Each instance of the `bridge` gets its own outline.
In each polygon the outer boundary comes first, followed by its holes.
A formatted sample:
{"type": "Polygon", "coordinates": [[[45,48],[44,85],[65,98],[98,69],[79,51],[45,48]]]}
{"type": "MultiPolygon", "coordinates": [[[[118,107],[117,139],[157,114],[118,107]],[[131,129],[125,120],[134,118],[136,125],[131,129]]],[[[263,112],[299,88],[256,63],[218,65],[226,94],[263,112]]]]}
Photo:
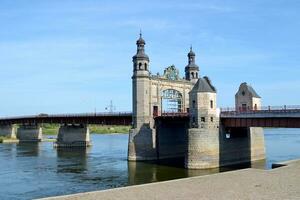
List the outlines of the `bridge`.
{"type": "Polygon", "coordinates": [[[262,107],[261,98],[253,87],[245,82],[241,83],[235,95],[235,108],[219,110],[217,106],[217,90],[207,76],[201,77],[199,67],[196,63],[196,55],[191,47],[187,55],[188,61],[184,69],[185,75],[182,79],[178,70],[174,65],[166,67],[162,75],[150,73],[150,58],[145,52],[145,41],[141,35],[136,42],[137,52],[132,58],[133,63],[132,86],[132,112],[116,113],[96,113],[51,115],[45,114],[16,117],[0,118],[0,136],[16,137],[21,141],[40,141],[42,137],[42,130],[40,125],[44,123],[55,123],[60,125],[55,146],[59,148],[80,148],[90,146],[89,124],[112,125],[131,125],[128,142],[128,161],[135,161],[173,159],[181,159],[185,167],[191,169],[202,169],[213,168],[265,159],[265,149],[263,127],[300,128],[300,106],[262,107]],[[14,124],[18,124],[18,130],[14,124]]]}
{"type": "Polygon", "coordinates": [[[284,128],[300,128],[300,106],[288,106],[271,106],[263,107],[259,110],[238,111],[234,109],[222,109],[220,116],[222,123],[225,127],[261,127],[284,128]]]}
{"type": "Polygon", "coordinates": [[[132,112],[103,112],[101,113],[89,113],[67,114],[55,114],[51,115],[47,114],[32,115],[28,116],[22,116],[12,117],[0,118],[0,125],[23,124],[42,124],[46,123],[55,124],[88,124],[111,125],[131,125],[132,121],[132,112]]]}
{"type": "MultiPolygon", "coordinates": [[[[226,127],[252,127],[285,128],[300,128],[300,106],[289,106],[286,105],[282,106],[271,106],[263,107],[259,110],[254,110],[238,111],[234,108],[221,108],[220,117],[221,123],[226,127]]],[[[0,118],[0,125],[23,124],[43,124],[47,123],[52,124],[87,124],[110,125],[132,125],[132,112],[99,112],[97,113],[88,113],[66,114],[45,114],[33,115],[10,117],[4,117],[0,118]]],[[[153,117],[155,118],[162,119],[185,118],[190,118],[189,113],[185,112],[164,112],[153,117]]]]}

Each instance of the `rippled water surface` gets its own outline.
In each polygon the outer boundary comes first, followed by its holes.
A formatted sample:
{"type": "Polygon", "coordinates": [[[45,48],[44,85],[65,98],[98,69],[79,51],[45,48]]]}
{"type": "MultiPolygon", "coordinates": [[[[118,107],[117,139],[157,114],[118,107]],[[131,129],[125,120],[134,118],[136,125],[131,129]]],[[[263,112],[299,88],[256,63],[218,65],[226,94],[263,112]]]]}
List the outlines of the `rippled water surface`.
{"type": "MultiPolygon", "coordinates": [[[[127,154],[127,146],[128,134],[121,134],[119,135],[92,135],[93,146],[86,150],[59,150],[54,149],[52,143],[46,142],[35,144],[0,144],[0,199],[28,199],[98,190],[151,182],[167,180],[185,177],[217,173],[221,171],[232,170],[230,169],[196,170],[186,170],[182,168],[169,166],[164,163],[159,165],[151,163],[141,163],[127,162],[126,158],[127,154]]],[[[267,154],[267,158],[266,162],[258,162],[252,166],[261,168],[265,167],[270,168],[271,163],[300,158],[300,129],[265,129],[265,138],[267,154]]]]}

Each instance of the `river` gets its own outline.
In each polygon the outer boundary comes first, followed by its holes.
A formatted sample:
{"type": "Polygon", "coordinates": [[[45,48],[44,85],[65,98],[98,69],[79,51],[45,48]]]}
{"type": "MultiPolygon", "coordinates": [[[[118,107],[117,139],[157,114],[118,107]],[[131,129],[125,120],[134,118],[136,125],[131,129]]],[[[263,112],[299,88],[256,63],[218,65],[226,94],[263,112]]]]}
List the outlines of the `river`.
{"type": "MultiPolygon", "coordinates": [[[[51,142],[44,142],[36,144],[22,143],[24,144],[0,144],[0,199],[29,199],[68,194],[113,188],[125,186],[174,179],[186,177],[218,173],[223,171],[232,170],[232,168],[227,168],[208,170],[188,170],[178,167],[172,167],[164,164],[158,165],[153,163],[133,162],[127,162],[126,158],[127,154],[127,146],[128,134],[122,134],[102,135],[94,134],[90,136],[94,145],[86,150],[56,150],[51,142]]],[[[265,129],[266,161],[253,163],[251,167],[270,169],[272,163],[288,160],[300,158],[300,129],[265,129]]],[[[238,166],[239,169],[248,166],[238,166]]]]}

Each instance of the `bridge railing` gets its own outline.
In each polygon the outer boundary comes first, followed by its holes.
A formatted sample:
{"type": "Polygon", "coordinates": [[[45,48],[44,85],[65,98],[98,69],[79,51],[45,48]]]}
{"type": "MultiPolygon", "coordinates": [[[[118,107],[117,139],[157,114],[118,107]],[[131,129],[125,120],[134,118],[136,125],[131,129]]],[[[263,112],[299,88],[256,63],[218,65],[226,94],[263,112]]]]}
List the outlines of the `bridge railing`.
{"type": "Polygon", "coordinates": [[[230,109],[229,107],[225,108],[221,108],[221,114],[224,115],[234,115],[245,114],[264,113],[285,113],[300,112],[300,105],[285,105],[281,106],[262,106],[261,108],[257,109],[252,109],[250,108],[244,109],[232,107],[230,109]]]}
{"type": "Polygon", "coordinates": [[[158,116],[168,117],[183,116],[181,117],[189,116],[189,113],[187,112],[163,112],[159,115],[158,116]]]}
{"type": "Polygon", "coordinates": [[[132,112],[99,112],[97,113],[83,113],[65,114],[47,114],[43,113],[36,115],[28,115],[18,116],[4,117],[0,117],[0,120],[21,119],[25,119],[24,118],[28,119],[35,118],[72,118],[81,117],[85,117],[110,116],[125,116],[132,115],[132,112]]]}

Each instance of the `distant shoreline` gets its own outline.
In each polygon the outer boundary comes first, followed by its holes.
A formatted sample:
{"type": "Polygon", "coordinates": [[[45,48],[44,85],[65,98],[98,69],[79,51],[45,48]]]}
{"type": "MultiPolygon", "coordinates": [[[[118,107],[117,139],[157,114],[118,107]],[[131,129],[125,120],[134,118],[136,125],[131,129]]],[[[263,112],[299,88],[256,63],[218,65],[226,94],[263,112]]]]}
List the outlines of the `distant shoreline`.
{"type": "MultiPolygon", "coordinates": [[[[114,125],[110,126],[106,125],[89,125],[89,129],[91,134],[125,134],[129,133],[131,126],[118,126],[114,125]]],[[[59,128],[59,124],[43,124],[42,127],[42,131],[44,135],[57,135],[58,133],[59,128]]]]}

